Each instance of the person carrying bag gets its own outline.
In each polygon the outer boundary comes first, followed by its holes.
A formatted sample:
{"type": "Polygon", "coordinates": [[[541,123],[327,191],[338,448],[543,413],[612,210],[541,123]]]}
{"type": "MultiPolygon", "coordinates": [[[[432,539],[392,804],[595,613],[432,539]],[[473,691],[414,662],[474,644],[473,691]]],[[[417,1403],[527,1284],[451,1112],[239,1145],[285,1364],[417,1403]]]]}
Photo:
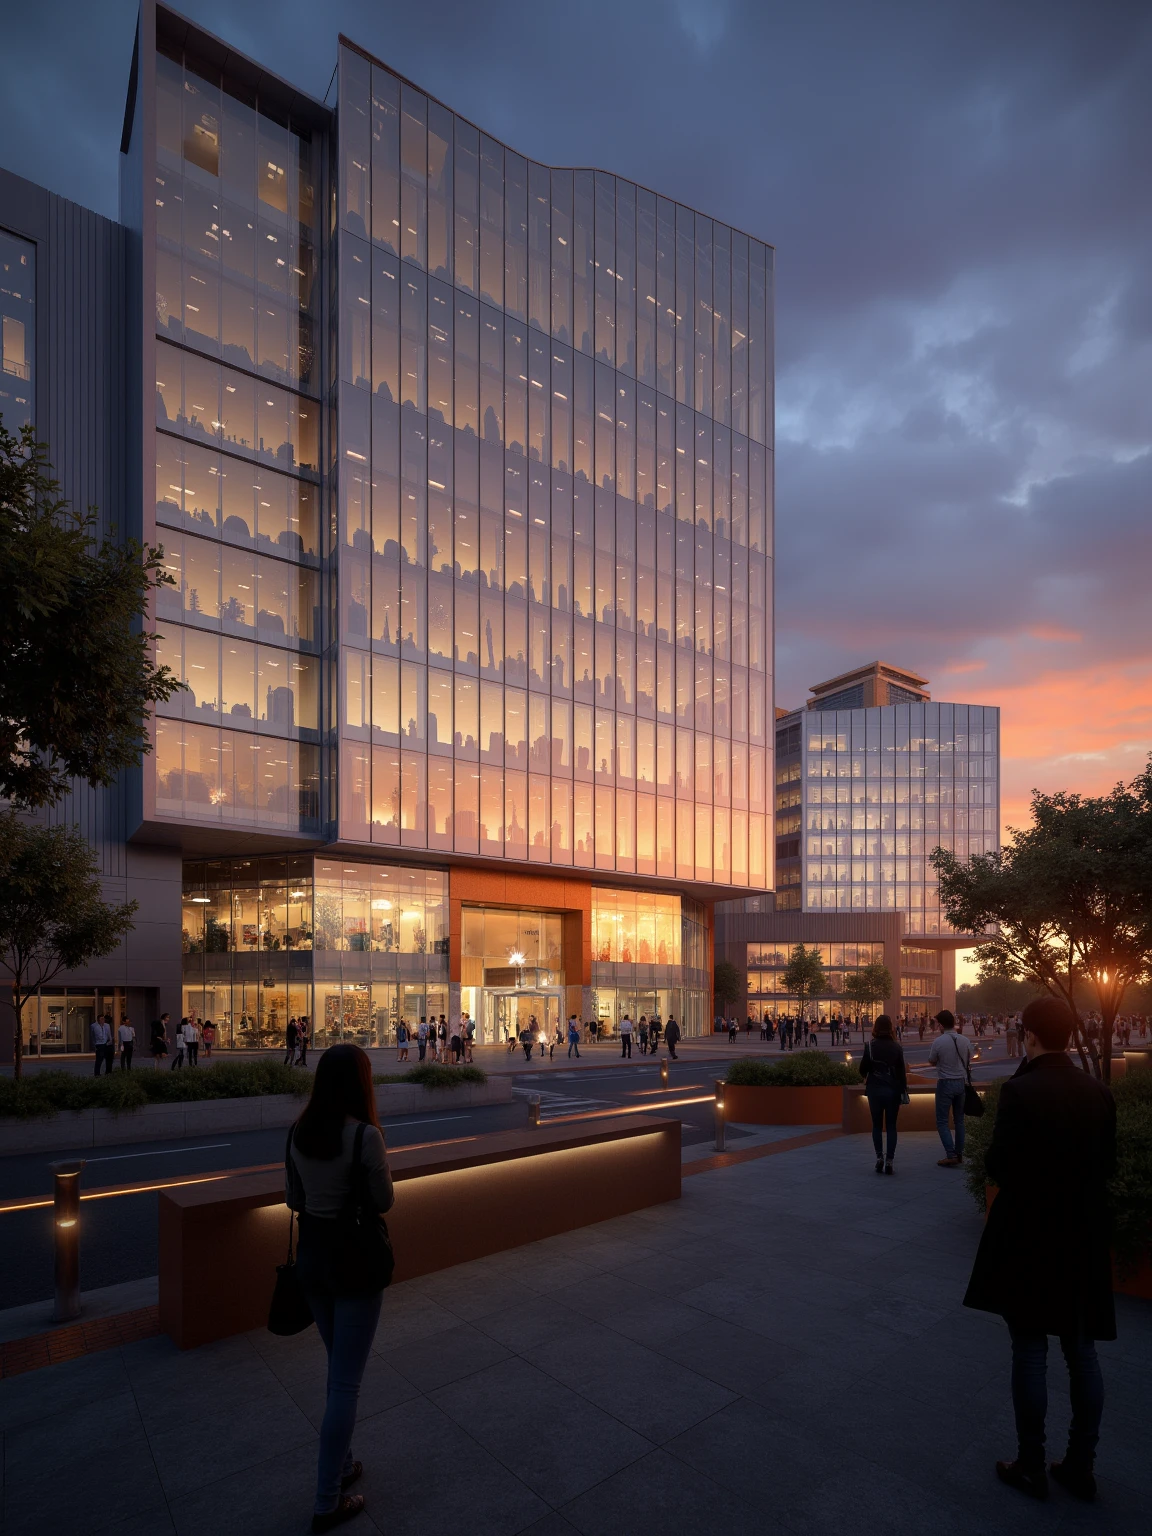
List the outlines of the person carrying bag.
{"type": "Polygon", "coordinates": [[[370,1059],[359,1047],[346,1043],[330,1047],[318,1060],[310,1102],[289,1134],[285,1159],[285,1199],[300,1224],[296,1261],[292,1263],[290,1230],[289,1263],[279,1269],[270,1325],[276,1332],[294,1332],[307,1325],[292,1299],[295,1285],[317,1325],[328,1356],[327,1400],[320,1435],[316,1498],[311,1530],[324,1533],[353,1518],[365,1507],[363,1497],[345,1492],[364,1470],[350,1452],[360,1385],[379,1319],[383,1291],[392,1279],[394,1259],[383,1214],[393,1205],[394,1195],[384,1139],[377,1117],[370,1059]]]}
{"type": "Polygon", "coordinates": [[[891,1175],[894,1171],[893,1162],[897,1140],[897,1120],[900,1105],[909,1102],[904,1051],[894,1037],[894,1026],[889,1015],[881,1014],[873,1024],[871,1041],[865,1047],[859,1069],[864,1082],[872,1120],[872,1138],[876,1157],[875,1172],[891,1175]],[[886,1136],[886,1146],[882,1134],[882,1126],[886,1136]]]}

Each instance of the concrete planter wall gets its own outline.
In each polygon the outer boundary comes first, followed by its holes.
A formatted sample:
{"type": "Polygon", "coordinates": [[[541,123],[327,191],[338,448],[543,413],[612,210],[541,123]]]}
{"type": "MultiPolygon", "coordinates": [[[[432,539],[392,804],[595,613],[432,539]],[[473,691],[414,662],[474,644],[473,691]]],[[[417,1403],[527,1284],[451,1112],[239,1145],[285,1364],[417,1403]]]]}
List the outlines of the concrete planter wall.
{"type": "MultiPolygon", "coordinates": [[[[899,1107],[898,1128],[903,1131],[935,1131],[935,1084],[925,1085],[923,1081],[916,1083],[909,1077],[909,1104],[899,1107]]],[[[864,1087],[847,1086],[836,1091],[842,1095],[842,1128],[845,1132],[864,1133],[872,1131],[871,1114],[864,1087]]]]}
{"type": "MultiPolygon", "coordinates": [[[[0,1155],[63,1150],[79,1150],[111,1145],[285,1127],[298,1117],[307,1099],[292,1094],[150,1105],[122,1113],[100,1108],[61,1112],[46,1118],[0,1121],[0,1155]]],[[[432,1089],[395,1083],[376,1086],[377,1112],[383,1119],[423,1112],[433,1106],[450,1105],[453,1110],[512,1102],[512,1079],[494,1077],[484,1084],[463,1083],[452,1088],[432,1089]]]]}
{"type": "Polygon", "coordinates": [[[770,1125],[832,1125],[842,1121],[844,1090],[840,1087],[743,1086],[724,1083],[725,1120],[735,1123],[770,1125]]]}

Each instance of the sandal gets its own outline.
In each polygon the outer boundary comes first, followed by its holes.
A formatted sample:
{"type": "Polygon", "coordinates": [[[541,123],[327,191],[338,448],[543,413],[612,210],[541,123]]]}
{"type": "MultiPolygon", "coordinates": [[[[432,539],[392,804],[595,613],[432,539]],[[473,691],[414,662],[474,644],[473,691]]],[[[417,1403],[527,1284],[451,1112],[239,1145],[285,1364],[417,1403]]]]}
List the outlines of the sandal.
{"type": "Polygon", "coordinates": [[[356,1483],[363,1474],[363,1462],[354,1459],[348,1472],[344,1473],[341,1480],[341,1488],[345,1491],[356,1483]]]}
{"type": "Polygon", "coordinates": [[[336,1508],[330,1512],[313,1514],[311,1528],[312,1533],[327,1532],[356,1517],[365,1508],[365,1501],[362,1495],[342,1495],[336,1508]]]}

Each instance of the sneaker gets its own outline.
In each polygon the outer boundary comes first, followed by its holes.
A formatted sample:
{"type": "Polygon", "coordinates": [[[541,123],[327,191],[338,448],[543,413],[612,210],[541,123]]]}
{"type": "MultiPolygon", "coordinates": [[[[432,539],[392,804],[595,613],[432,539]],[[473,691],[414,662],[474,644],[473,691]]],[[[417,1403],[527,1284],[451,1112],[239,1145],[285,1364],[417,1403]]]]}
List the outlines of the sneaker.
{"type": "Polygon", "coordinates": [[[1036,1468],[1029,1468],[1016,1461],[1008,1463],[996,1461],[996,1473],[1000,1480],[1038,1500],[1045,1500],[1048,1496],[1048,1480],[1043,1466],[1036,1468]]]}
{"type": "Polygon", "coordinates": [[[890,1175],[894,1174],[894,1169],[892,1159],[888,1159],[885,1161],[884,1170],[885,1174],[890,1175]]]}
{"type": "Polygon", "coordinates": [[[878,1175],[883,1172],[884,1162],[882,1157],[877,1157],[875,1165],[875,1171],[878,1175]]]}
{"type": "Polygon", "coordinates": [[[938,1160],[937,1166],[944,1167],[955,1167],[960,1166],[959,1160],[954,1156],[949,1156],[938,1160]]]}
{"type": "Polygon", "coordinates": [[[1049,1468],[1050,1475],[1074,1497],[1090,1503],[1096,1498],[1097,1486],[1091,1467],[1072,1462],[1066,1457],[1063,1462],[1053,1462],[1049,1468]]]}

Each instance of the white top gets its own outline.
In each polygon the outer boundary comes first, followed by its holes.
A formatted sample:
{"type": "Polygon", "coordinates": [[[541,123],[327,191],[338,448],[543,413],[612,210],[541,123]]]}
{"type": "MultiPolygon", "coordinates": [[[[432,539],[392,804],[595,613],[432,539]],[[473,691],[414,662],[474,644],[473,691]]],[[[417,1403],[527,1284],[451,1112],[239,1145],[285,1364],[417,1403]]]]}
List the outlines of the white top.
{"type": "Polygon", "coordinates": [[[623,1034],[632,1032],[633,1025],[631,1020],[626,1014],[619,1022],[619,1031],[623,1034]]]}
{"type": "Polygon", "coordinates": [[[939,1079],[965,1080],[971,1057],[972,1047],[966,1037],[959,1035],[953,1029],[943,1031],[933,1044],[929,1054],[929,1063],[937,1067],[939,1079]]]}
{"type": "Polygon", "coordinates": [[[120,1024],[118,1031],[118,1037],[121,1044],[134,1043],[135,1039],[135,1029],[129,1024],[120,1024]]]}

